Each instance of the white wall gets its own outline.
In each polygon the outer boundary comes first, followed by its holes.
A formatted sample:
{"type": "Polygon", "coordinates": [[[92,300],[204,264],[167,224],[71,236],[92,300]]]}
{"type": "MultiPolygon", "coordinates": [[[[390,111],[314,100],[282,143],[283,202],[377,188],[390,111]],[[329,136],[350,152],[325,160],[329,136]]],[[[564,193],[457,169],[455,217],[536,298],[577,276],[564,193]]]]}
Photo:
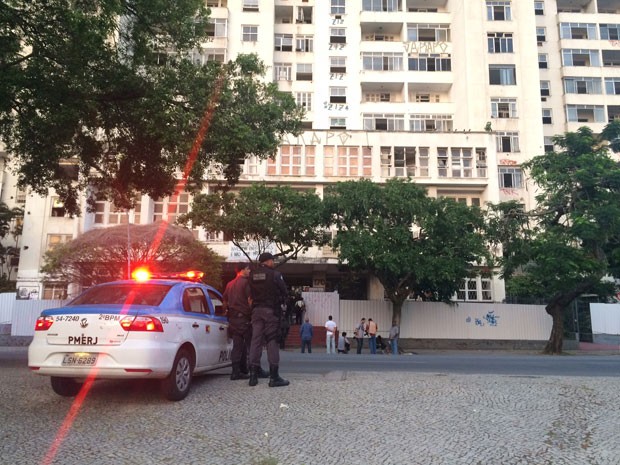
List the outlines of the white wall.
{"type": "Polygon", "coordinates": [[[620,335],[620,304],[613,304],[591,303],[590,308],[592,331],[593,334],[597,334],[620,335]]]}
{"type": "MultiPolygon", "coordinates": [[[[542,305],[520,305],[485,303],[461,303],[451,306],[442,303],[409,301],[405,303],[402,310],[401,338],[432,339],[470,339],[493,340],[548,340],[551,331],[552,320],[542,305]]],[[[379,333],[383,336],[388,334],[392,319],[391,303],[385,301],[341,301],[340,321],[339,329],[352,333],[361,317],[372,318],[379,325],[379,333]]]]}

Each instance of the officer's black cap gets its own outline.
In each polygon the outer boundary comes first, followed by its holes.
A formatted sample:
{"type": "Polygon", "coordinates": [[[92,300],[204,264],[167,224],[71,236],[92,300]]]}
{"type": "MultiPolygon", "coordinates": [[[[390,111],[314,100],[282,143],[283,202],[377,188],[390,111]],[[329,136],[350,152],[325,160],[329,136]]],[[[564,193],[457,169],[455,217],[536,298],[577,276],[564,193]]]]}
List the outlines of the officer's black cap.
{"type": "Polygon", "coordinates": [[[274,256],[271,253],[267,252],[263,252],[265,253],[261,253],[258,259],[259,263],[263,263],[269,260],[274,260],[274,256]]]}

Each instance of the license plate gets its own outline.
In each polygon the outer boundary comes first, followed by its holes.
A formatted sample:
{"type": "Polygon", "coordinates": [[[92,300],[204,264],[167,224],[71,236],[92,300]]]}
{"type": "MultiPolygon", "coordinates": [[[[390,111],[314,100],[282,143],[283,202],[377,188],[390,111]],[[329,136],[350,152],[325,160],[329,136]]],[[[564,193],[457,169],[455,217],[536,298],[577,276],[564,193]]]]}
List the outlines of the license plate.
{"type": "Polygon", "coordinates": [[[74,353],[70,354],[65,354],[62,362],[62,366],[95,366],[97,359],[97,354],[83,353],[74,353]]]}

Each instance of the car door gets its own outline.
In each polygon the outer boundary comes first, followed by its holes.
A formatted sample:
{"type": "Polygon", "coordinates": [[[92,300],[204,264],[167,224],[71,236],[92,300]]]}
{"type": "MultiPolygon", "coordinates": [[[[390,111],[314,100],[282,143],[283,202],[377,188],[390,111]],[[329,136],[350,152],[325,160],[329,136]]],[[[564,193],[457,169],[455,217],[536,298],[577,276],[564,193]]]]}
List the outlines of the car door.
{"type": "Polygon", "coordinates": [[[185,314],[185,319],[190,327],[189,330],[196,349],[196,369],[201,370],[208,366],[215,364],[219,356],[219,352],[217,349],[218,331],[217,322],[213,320],[211,309],[204,291],[199,285],[186,287],[183,292],[183,307],[185,314]]]}
{"type": "Polygon", "coordinates": [[[221,295],[213,289],[208,288],[206,289],[212,313],[212,317],[217,329],[213,334],[215,343],[219,354],[216,363],[221,364],[230,364],[231,356],[232,342],[229,343],[228,326],[228,320],[221,295]]]}

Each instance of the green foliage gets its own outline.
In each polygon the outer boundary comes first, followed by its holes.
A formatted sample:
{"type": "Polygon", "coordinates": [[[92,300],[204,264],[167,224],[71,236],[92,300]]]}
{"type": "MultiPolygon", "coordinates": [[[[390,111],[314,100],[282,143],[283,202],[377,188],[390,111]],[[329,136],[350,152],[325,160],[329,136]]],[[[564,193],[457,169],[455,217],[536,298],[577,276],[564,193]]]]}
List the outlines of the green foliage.
{"type": "Polygon", "coordinates": [[[190,213],[179,219],[184,222],[191,222],[194,227],[201,226],[210,232],[223,232],[225,237],[241,249],[248,259],[254,260],[258,254],[267,249],[274,244],[278,252],[273,255],[284,258],[284,261],[297,258],[299,253],[307,251],[309,247],[323,241],[323,231],[321,227],[321,200],[315,193],[295,190],[287,186],[269,186],[262,184],[254,184],[248,188],[242,189],[237,193],[225,192],[198,195],[194,199],[190,213]],[[255,250],[249,250],[253,246],[259,247],[255,250]]]}
{"type": "Polygon", "coordinates": [[[394,304],[395,316],[400,317],[400,306],[409,295],[431,290],[438,299],[448,302],[457,290],[461,281],[477,272],[476,264],[480,265],[487,264],[488,254],[482,230],[484,223],[480,210],[445,198],[436,199],[428,197],[425,190],[413,182],[401,180],[390,180],[383,186],[368,180],[342,182],[327,188],[324,197],[325,224],[334,224],[339,228],[333,244],[338,248],[340,257],[353,271],[368,272],[377,277],[384,287],[388,297],[394,304]]]}
{"type": "Polygon", "coordinates": [[[561,352],[561,326],[561,318],[557,318],[578,295],[586,293],[604,296],[613,292],[613,286],[602,279],[607,276],[620,277],[620,164],[609,156],[608,148],[612,147],[620,134],[620,125],[616,121],[606,127],[601,137],[597,137],[588,127],[582,127],[576,132],[554,137],[554,143],[562,150],[535,157],[523,165],[537,186],[537,208],[530,212],[521,212],[512,204],[491,205],[490,234],[502,247],[503,255],[500,259],[504,277],[510,280],[512,288],[522,294],[528,286],[530,296],[542,296],[548,300],[547,310],[554,318],[554,330],[547,351],[553,353],[561,352]]]}
{"type": "Polygon", "coordinates": [[[15,263],[18,259],[20,254],[20,250],[18,246],[18,240],[22,233],[22,227],[23,209],[19,208],[10,208],[4,203],[0,201],[0,239],[2,239],[0,246],[0,288],[3,290],[15,290],[15,282],[11,281],[11,274],[14,269],[15,263]],[[13,240],[11,244],[7,244],[6,237],[10,235],[13,240]]]}
{"type": "Polygon", "coordinates": [[[264,82],[265,69],[256,56],[240,56],[233,62],[222,64],[211,62],[204,66],[195,65],[190,55],[206,40],[207,11],[203,0],[147,1],[94,0],[90,1],[48,0],[11,0],[0,3],[0,137],[16,163],[20,186],[30,185],[38,194],[47,194],[48,188],[54,188],[70,212],[77,213],[79,195],[92,192],[112,200],[120,207],[129,208],[138,192],[156,198],[171,194],[175,186],[177,172],[183,171],[191,154],[190,186],[198,188],[210,163],[221,164],[230,183],[237,181],[240,162],[250,154],[264,159],[275,151],[282,133],[299,133],[301,113],[290,94],[279,92],[274,84],[264,82]],[[200,130],[207,131],[201,145],[192,150],[200,130]],[[78,167],[79,180],[75,181],[72,170],[66,170],[67,163],[78,167]]]}
{"type": "Polygon", "coordinates": [[[198,269],[205,272],[204,281],[216,287],[221,285],[221,258],[201,242],[195,239],[189,230],[176,226],[169,225],[162,227],[161,222],[149,225],[125,225],[88,231],[74,240],[57,246],[46,253],[42,271],[56,279],[71,283],[78,283],[86,286],[127,277],[128,257],[131,269],[146,265],[151,271],[184,271],[190,269],[198,269]]]}

